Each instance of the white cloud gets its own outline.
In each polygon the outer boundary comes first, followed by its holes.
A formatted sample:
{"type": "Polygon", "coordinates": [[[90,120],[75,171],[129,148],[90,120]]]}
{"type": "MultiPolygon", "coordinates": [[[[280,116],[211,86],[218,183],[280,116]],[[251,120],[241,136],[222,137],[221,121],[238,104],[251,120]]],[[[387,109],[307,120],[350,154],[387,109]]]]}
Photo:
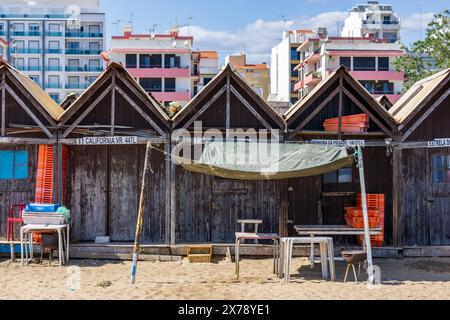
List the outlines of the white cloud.
{"type": "MultiPolygon", "coordinates": [[[[330,34],[336,34],[337,22],[339,22],[342,29],[344,19],[348,14],[345,12],[336,11],[334,12],[329,12],[310,17],[306,16],[300,16],[294,20],[284,21],[266,21],[259,19],[237,30],[208,30],[199,26],[190,26],[190,33],[194,38],[194,47],[203,50],[218,50],[222,58],[228,54],[238,53],[242,51],[248,53],[249,62],[269,62],[271,49],[279,42],[285,29],[305,28],[310,29],[316,29],[319,27],[328,27],[330,34]]],[[[187,26],[181,29],[182,34],[187,34],[187,26]]]]}

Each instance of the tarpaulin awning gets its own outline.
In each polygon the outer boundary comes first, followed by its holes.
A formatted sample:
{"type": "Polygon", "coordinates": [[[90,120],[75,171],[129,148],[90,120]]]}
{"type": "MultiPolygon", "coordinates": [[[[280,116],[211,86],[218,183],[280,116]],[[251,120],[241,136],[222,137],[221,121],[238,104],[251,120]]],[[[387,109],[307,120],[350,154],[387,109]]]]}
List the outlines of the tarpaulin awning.
{"type": "Polygon", "coordinates": [[[243,180],[275,180],[305,177],[320,175],[335,171],[341,168],[352,165],[353,157],[347,153],[347,147],[342,147],[323,145],[299,144],[257,143],[235,142],[208,142],[204,147],[201,157],[194,162],[184,158],[180,163],[186,170],[198,173],[216,176],[228,179],[243,180]]]}

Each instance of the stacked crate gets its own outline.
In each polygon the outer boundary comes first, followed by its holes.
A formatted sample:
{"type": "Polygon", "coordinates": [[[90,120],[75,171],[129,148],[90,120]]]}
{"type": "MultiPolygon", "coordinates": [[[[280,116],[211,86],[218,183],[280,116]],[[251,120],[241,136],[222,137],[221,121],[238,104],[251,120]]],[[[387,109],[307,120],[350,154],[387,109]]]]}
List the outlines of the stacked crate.
{"type": "MultiPolygon", "coordinates": [[[[35,203],[50,204],[54,203],[54,170],[54,149],[52,145],[39,145],[38,152],[38,167],[36,181],[35,203]]],[[[62,168],[63,174],[63,199],[65,199],[68,173],[68,163],[69,151],[67,146],[63,146],[62,151],[62,156],[63,164],[62,168]]]]}
{"type": "MultiPolygon", "coordinates": [[[[382,228],[382,234],[378,236],[371,236],[371,240],[372,246],[377,247],[382,247],[384,243],[385,221],[385,194],[367,194],[367,202],[369,221],[369,228],[382,228]]],[[[364,222],[362,204],[362,195],[358,193],[357,198],[357,208],[345,208],[346,212],[345,218],[349,226],[356,228],[364,228],[364,222]]],[[[357,238],[362,245],[364,242],[364,237],[361,236],[357,238]]]]}
{"type": "MultiPolygon", "coordinates": [[[[343,116],[342,119],[342,124],[341,131],[344,133],[362,133],[366,132],[370,126],[369,121],[369,117],[364,114],[357,114],[359,115],[343,116]]],[[[338,132],[339,128],[339,118],[326,119],[323,125],[326,132],[338,132]]]]}

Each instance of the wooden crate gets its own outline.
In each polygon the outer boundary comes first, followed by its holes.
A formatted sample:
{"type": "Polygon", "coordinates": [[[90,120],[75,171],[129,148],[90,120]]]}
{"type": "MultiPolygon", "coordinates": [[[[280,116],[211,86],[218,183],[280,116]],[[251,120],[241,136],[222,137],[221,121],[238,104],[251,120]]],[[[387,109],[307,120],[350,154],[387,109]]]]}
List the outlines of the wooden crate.
{"type": "Polygon", "coordinates": [[[213,247],[211,246],[189,246],[188,249],[188,259],[190,263],[211,263],[212,261],[213,251],[213,247]]]}

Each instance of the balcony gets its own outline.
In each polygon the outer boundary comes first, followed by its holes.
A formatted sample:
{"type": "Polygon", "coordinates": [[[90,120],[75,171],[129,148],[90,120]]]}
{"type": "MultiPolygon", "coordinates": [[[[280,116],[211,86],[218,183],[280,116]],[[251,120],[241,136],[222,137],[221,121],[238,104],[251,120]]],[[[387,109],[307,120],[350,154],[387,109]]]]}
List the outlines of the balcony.
{"type": "Polygon", "coordinates": [[[68,19],[72,16],[68,14],[30,14],[10,13],[2,13],[1,15],[0,13],[0,18],[5,19],[68,19]]]}
{"type": "Polygon", "coordinates": [[[41,49],[23,48],[15,48],[17,49],[12,48],[11,49],[10,53],[13,55],[14,54],[41,54],[43,50],[41,49]]]}
{"type": "Polygon", "coordinates": [[[307,57],[306,58],[304,62],[307,64],[312,64],[320,61],[321,57],[321,54],[316,52],[312,54],[311,54],[307,57]]]}
{"type": "Polygon", "coordinates": [[[350,74],[357,80],[362,81],[360,80],[373,81],[381,81],[385,80],[392,81],[404,81],[404,74],[403,72],[391,71],[376,71],[370,70],[372,71],[350,71],[350,74]]]}
{"type": "Polygon", "coordinates": [[[303,80],[296,82],[293,89],[293,92],[297,92],[302,89],[303,89],[305,84],[303,80]]]}
{"type": "Polygon", "coordinates": [[[61,32],[46,32],[45,36],[46,35],[48,37],[62,37],[63,35],[63,33],[61,32]]]}
{"type": "Polygon", "coordinates": [[[63,54],[64,52],[64,50],[62,49],[46,49],[46,53],[49,54],[63,54]]]}
{"type": "Polygon", "coordinates": [[[189,68],[144,68],[128,68],[128,70],[134,77],[141,78],[188,78],[191,76],[189,68]]]}
{"type": "Polygon", "coordinates": [[[62,89],[62,84],[60,83],[47,83],[46,85],[46,89],[62,89]]]}
{"type": "Polygon", "coordinates": [[[101,54],[101,50],[91,50],[73,49],[66,49],[66,52],[64,52],[68,55],[99,55],[101,54]]]}
{"type": "Polygon", "coordinates": [[[366,25],[384,25],[384,26],[388,25],[392,25],[396,26],[400,24],[400,22],[395,20],[363,20],[363,24],[366,25]]]}
{"type": "Polygon", "coordinates": [[[40,66],[16,66],[15,68],[20,71],[27,72],[37,72],[42,70],[42,67],[40,66]]]}
{"type": "Polygon", "coordinates": [[[6,36],[6,31],[2,30],[0,30],[0,36],[6,36]]]}
{"type": "Polygon", "coordinates": [[[60,66],[47,66],[46,69],[46,71],[55,72],[59,72],[63,71],[63,68],[60,66]]]}
{"type": "Polygon", "coordinates": [[[67,89],[82,90],[86,89],[89,85],[90,84],[74,83],[67,83],[65,87],[67,89]]]}
{"type": "Polygon", "coordinates": [[[192,98],[190,92],[186,91],[172,92],[155,92],[151,91],[154,97],[159,101],[163,102],[180,101],[188,101],[192,98]]]}
{"type": "Polygon", "coordinates": [[[90,32],[72,31],[66,31],[65,35],[69,38],[103,38],[103,33],[99,32],[90,32]]]}
{"type": "Polygon", "coordinates": [[[98,73],[103,71],[103,68],[101,67],[92,67],[86,66],[82,67],[76,66],[66,66],[65,69],[66,72],[93,72],[98,73]]]}
{"type": "Polygon", "coordinates": [[[16,37],[38,37],[42,36],[42,32],[38,31],[12,31],[11,34],[11,36],[16,37]]]}
{"type": "Polygon", "coordinates": [[[304,82],[306,86],[310,86],[318,84],[321,80],[322,82],[322,74],[319,72],[313,72],[306,75],[304,82]]]}

